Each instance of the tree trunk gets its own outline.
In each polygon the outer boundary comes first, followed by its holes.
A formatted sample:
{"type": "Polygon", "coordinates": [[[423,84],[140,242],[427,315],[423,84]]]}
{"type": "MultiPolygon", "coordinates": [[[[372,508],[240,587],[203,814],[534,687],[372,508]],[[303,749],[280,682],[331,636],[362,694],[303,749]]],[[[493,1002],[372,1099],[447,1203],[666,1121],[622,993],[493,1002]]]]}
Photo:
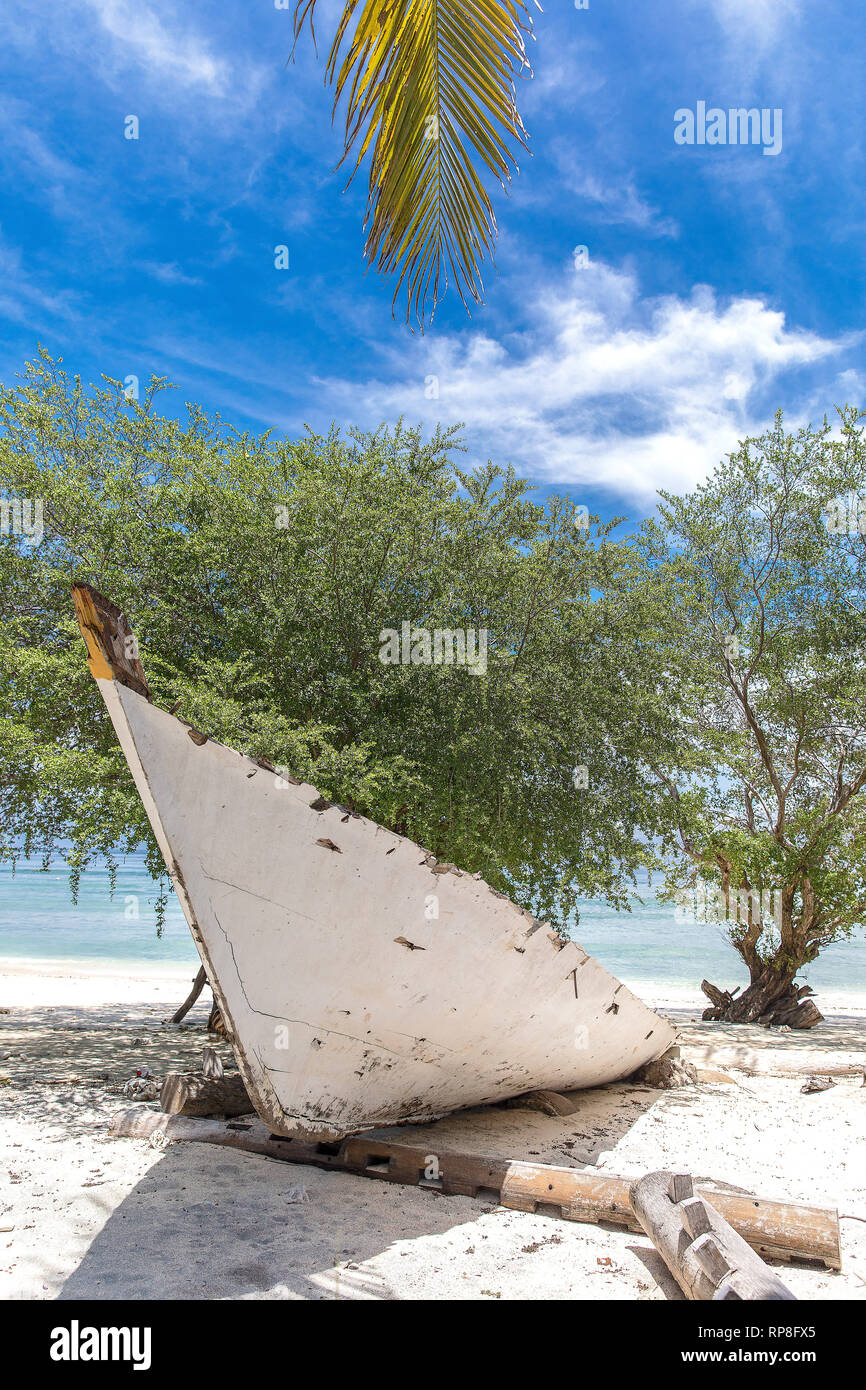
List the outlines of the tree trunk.
{"type": "Polygon", "coordinates": [[[724,991],[703,979],[701,988],[713,1006],[703,1011],[703,1020],[737,1023],[758,1023],[765,1027],[785,1025],[792,1028],[810,1028],[823,1021],[822,1015],[812,1000],[806,997],[813,992],[808,985],[797,986],[793,981],[797,970],[778,969],[772,964],[764,964],[743,993],[724,991]]]}

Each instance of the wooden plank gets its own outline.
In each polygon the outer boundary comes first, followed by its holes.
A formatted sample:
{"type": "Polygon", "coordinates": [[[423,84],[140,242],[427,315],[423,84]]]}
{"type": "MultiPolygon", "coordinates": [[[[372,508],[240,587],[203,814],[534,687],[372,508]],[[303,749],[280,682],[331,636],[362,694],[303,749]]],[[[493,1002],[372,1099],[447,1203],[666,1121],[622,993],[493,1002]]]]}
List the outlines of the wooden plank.
{"type": "Polygon", "coordinates": [[[682,1173],[672,1173],[668,1189],[670,1198],[674,1202],[681,1202],[694,1196],[693,1181],[691,1175],[682,1173]]]}
{"type": "Polygon", "coordinates": [[[169,1072],[165,1077],[160,1094],[160,1108],[166,1113],[203,1117],[215,1115],[237,1115],[249,1113],[251,1102],[242,1077],[237,1073],[211,1077],[198,1073],[169,1072]]]}
{"type": "Polygon", "coordinates": [[[841,1250],[837,1210],[830,1208],[782,1202],[701,1188],[697,1192],[713,1204],[719,1212],[758,1253],[767,1258],[789,1259],[795,1256],[818,1259],[829,1268],[841,1269],[841,1250]]]}
{"type": "Polygon", "coordinates": [[[559,1206],[564,1219],[592,1223],[603,1220],[635,1230],[639,1229],[630,1206],[627,1180],[615,1176],[583,1172],[579,1170],[513,1161],[509,1164],[505,1181],[501,1190],[501,1205],[527,1211],[559,1206]]]}
{"type": "Polygon", "coordinates": [[[690,1300],[708,1300],[738,1298],[742,1300],[793,1301],[794,1296],[754,1250],[719,1212],[714,1193],[712,1202],[702,1197],[692,1197],[678,1203],[671,1195],[671,1173],[662,1171],[649,1174],[633,1183],[630,1190],[631,1205],[644,1230],[650,1237],[677,1282],[690,1300]]]}
{"type": "MultiPolygon", "coordinates": [[[[436,1145],[432,1131],[427,1145],[397,1144],[372,1132],[340,1141],[318,1143],[306,1138],[274,1136],[252,1115],[235,1125],[133,1108],[120,1113],[111,1121],[110,1132],[116,1137],[145,1137],[159,1132],[172,1139],[214,1143],[288,1161],[306,1163],[388,1181],[430,1187],[447,1194],[475,1196],[488,1191],[504,1206],[519,1210],[558,1209],[562,1219],[592,1223],[608,1221],[638,1232],[643,1229],[630,1200],[631,1180],[608,1174],[444,1150],[436,1145]]],[[[699,1189],[698,1193],[760,1254],[773,1258],[799,1258],[818,1261],[831,1268],[841,1268],[838,1214],[834,1209],[788,1203],[699,1189]]]]}
{"type": "Polygon", "coordinates": [[[735,1044],[721,1044],[701,1045],[681,1041],[680,1046],[685,1058],[696,1066],[708,1066],[742,1071],[752,1075],[802,1076],[823,1075],[857,1077],[866,1071],[866,1052],[836,1051],[798,1047],[787,1050],[735,1044]]]}
{"type": "MultiPolygon", "coordinates": [[[[693,1240],[706,1233],[710,1233],[711,1227],[706,1205],[703,1199],[698,1197],[690,1197],[679,1202],[678,1209],[683,1226],[693,1240]]],[[[677,1202],[676,1198],[671,1195],[671,1200],[677,1202]]]]}

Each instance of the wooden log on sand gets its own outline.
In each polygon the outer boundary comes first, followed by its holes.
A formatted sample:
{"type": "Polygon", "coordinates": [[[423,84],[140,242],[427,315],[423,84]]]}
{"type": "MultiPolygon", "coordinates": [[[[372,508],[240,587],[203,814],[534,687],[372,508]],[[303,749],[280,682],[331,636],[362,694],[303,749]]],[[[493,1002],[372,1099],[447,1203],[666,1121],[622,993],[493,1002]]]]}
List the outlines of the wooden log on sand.
{"type": "Polygon", "coordinates": [[[204,1117],[218,1115],[232,1116],[251,1113],[253,1107],[242,1078],[237,1072],[215,1077],[206,1076],[201,1073],[185,1073],[173,1072],[166,1075],[160,1094],[160,1106],[162,1111],[169,1114],[193,1117],[204,1117]]]}
{"type": "Polygon", "coordinates": [[[704,1045],[700,1043],[682,1042],[681,1049],[688,1060],[697,1066],[739,1070],[751,1075],[802,1076],[821,1075],[860,1077],[866,1068],[866,1052],[850,1051],[796,1047],[787,1049],[765,1047],[747,1043],[712,1043],[704,1045]]]}
{"type": "MultiPolygon", "coordinates": [[[[236,1124],[157,1113],[139,1107],[121,1112],[111,1121],[110,1132],[114,1137],[147,1137],[160,1133],[170,1140],[188,1140],[218,1144],[290,1162],[306,1163],[388,1181],[430,1187],[445,1194],[492,1195],[509,1208],[528,1211],[541,1210],[565,1219],[593,1223],[607,1221],[638,1231],[643,1229],[629,1201],[630,1180],[609,1174],[440,1149],[433,1130],[424,1145],[396,1143],[373,1132],[335,1142],[317,1142],[309,1136],[276,1137],[253,1115],[236,1124]]],[[[835,1210],[705,1190],[699,1191],[751,1246],[767,1257],[812,1259],[832,1268],[841,1267],[838,1215],[835,1210]]]]}
{"type": "Polygon", "coordinates": [[[721,1215],[712,1203],[695,1195],[689,1175],[654,1172],[634,1182],[630,1189],[631,1205],[644,1230],[658,1250],[668,1268],[687,1297],[692,1300],[794,1300],[795,1296],[721,1215]]]}

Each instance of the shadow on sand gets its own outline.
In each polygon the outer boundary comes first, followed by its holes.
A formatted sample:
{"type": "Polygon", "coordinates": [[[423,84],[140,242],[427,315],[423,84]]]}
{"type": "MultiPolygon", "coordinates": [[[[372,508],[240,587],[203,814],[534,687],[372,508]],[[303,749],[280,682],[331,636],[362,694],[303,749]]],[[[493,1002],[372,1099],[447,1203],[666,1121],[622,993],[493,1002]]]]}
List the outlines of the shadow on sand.
{"type": "MultiPolygon", "coordinates": [[[[360,1298],[389,1299],[424,1295],[432,1264],[472,1270],[472,1254],[494,1255],[480,1243],[501,1238],[500,1225],[516,1216],[488,1200],[452,1196],[196,1143],[172,1144],[107,1219],[59,1294],[60,1299],[360,1298]],[[417,1294],[413,1295],[413,1264],[419,1265],[417,1294]]],[[[489,1140],[485,1151],[504,1149],[516,1158],[583,1165],[587,1154],[615,1144],[659,1094],[634,1088],[612,1087],[585,1094],[582,1110],[563,1121],[529,1111],[493,1108],[468,1111],[412,1131],[426,1133],[432,1148],[477,1147],[482,1134],[489,1140]]],[[[538,1216],[534,1218],[544,1239],[561,1246],[611,1240],[623,1252],[634,1249],[635,1235],[613,1228],[604,1237],[598,1228],[538,1216]]],[[[516,1251],[503,1251],[537,1267],[537,1259],[526,1255],[525,1226],[515,1228],[516,1251]]],[[[569,1298],[568,1286],[557,1295],[569,1298]]]]}

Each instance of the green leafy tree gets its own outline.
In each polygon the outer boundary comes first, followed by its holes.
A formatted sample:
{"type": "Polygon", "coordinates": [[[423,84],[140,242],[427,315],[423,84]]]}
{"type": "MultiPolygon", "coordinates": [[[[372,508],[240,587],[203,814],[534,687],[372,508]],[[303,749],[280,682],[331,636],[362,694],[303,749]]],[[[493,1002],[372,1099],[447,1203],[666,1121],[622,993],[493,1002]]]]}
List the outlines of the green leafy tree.
{"type": "Polygon", "coordinates": [[[654,667],[641,645],[643,619],[628,600],[643,566],[633,547],[610,540],[610,526],[577,527],[570,499],[556,496],[540,507],[510,470],[461,471],[451,459],[457,445],[451,431],[424,442],[416,429],[308,435],[292,443],[240,434],[191,405],[182,423],[157,413],[162,382],[154,381],[140,401],[127,400],[116,383],[89,390],[44,354],[18,385],[0,391],[0,482],[7,496],[42,500],[44,533],[39,545],[13,533],[0,540],[0,802],[5,856],[37,848],[65,856],[76,875],[93,859],[145,845],[155,878],[163,865],[87,663],[68,594],[71,580],[89,582],[119,604],[131,619],[155,701],[238,749],[291,769],[330,797],[410,836],[564,927],[581,894],[603,895],[620,906],[663,826],[664,798],[641,776],[642,734],[629,710],[656,703],[654,667]],[[408,622],[414,628],[487,631],[486,674],[458,665],[383,665],[382,633],[408,622]]]}
{"type": "Polygon", "coordinates": [[[866,507],[866,453],[861,412],[845,407],[837,424],[786,432],[780,412],[768,433],[745,441],[703,486],[682,499],[664,493],[658,519],[646,527],[640,546],[648,565],[643,602],[652,624],[647,633],[680,730],[672,742],[665,727],[647,722],[647,764],[669,795],[676,823],[678,859],[667,885],[671,897],[698,891],[705,917],[723,921],[750,977],[742,993],[703,982],[712,1006],[704,1017],[809,1025],[821,1019],[806,987],[794,983],[798,971],[866,920],[866,507]]]}

